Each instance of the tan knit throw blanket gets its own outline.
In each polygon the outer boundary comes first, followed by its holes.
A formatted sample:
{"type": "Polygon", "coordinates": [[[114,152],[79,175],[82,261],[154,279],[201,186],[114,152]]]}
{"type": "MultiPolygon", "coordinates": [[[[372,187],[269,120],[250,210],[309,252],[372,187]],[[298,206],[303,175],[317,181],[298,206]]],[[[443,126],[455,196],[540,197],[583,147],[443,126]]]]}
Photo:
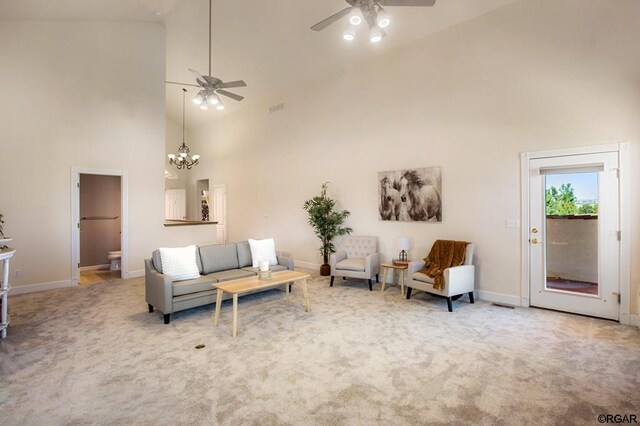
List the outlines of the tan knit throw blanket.
{"type": "Polygon", "coordinates": [[[464,262],[465,258],[466,247],[468,243],[463,241],[441,240],[436,240],[428,256],[425,259],[425,266],[419,271],[434,279],[433,289],[441,291],[444,287],[444,270],[447,268],[460,265],[464,262]]]}

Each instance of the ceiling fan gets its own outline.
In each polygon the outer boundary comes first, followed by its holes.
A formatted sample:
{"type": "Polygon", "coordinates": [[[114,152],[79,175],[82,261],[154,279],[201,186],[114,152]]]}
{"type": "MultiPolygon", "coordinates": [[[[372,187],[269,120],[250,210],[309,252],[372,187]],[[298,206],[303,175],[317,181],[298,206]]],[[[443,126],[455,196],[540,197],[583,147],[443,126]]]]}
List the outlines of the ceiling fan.
{"type": "Polygon", "coordinates": [[[370,30],[369,38],[370,42],[375,43],[379,42],[387,34],[384,30],[391,22],[390,17],[382,6],[408,6],[429,7],[434,5],[436,0],[345,0],[350,6],[313,25],[311,29],[315,31],[320,31],[335,22],[348,15],[349,15],[349,24],[342,37],[349,42],[355,39],[355,29],[365,21],[370,30]]]}
{"type": "Polygon", "coordinates": [[[193,84],[170,81],[165,81],[166,83],[187,86],[197,87],[201,89],[193,100],[194,103],[200,105],[200,109],[207,110],[209,104],[216,106],[217,110],[224,110],[224,104],[218,95],[222,95],[238,101],[243,101],[244,97],[228,91],[223,90],[229,88],[246,87],[247,85],[243,80],[239,80],[230,82],[223,82],[222,80],[211,75],[211,62],[212,22],[212,0],[209,0],[209,64],[208,75],[202,75],[197,71],[190,69],[188,70],[194,75],[197,84],[193,84]]]}

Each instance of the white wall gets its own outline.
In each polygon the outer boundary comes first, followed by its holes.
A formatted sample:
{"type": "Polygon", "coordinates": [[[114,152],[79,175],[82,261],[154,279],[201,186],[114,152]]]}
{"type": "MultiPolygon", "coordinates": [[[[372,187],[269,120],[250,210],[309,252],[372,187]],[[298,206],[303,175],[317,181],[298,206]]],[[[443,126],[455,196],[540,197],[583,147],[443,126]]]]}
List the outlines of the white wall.
{"type": "MultiPolygon", "coordinates": [[[[327,79],[294,88],[267,103],[250,107],[194,130],[191,141],[202,156],[202,166],[192,173],[192,179],[211,178],[211,184],[228,183],[229,240],[274,236],[279,247],[292,250],[296,259],[319,263],[318,244],[302,210],[303,201],[319,193],[322,181],[331,181],[330,194],[352,213],[348,222],[355,234],[378,235],[385,261],[396,255],[395,238],[404,235],[412,236],[411,258],[421,258],[436,238],[464,239],[476,243],[477,286],[480,290],[510,296],[518,304],[520,293],[519,229],[505,229],[505,220],[520,218],[519,152],[626,141],[631,142],[632,218],[632,260],[638,257],[640,247],[638,178],[640,127],[640,56],[637,49],[640,36],[640,2],[633,0],[543,0],[519,2],[442,32],[327,79]],[[377,220],[377,171],[440,165],[443,172],[443,224],[384,223],[377,220]],[[286,102],[285,110],[268,115],[268,105],[286,102]]],[[[640,265],[635,261],[632,272],[632,313],[639,289],[640,265]]]]}
{"type": "Polygon", "coordinates": [[[12,278],[12,287],[36,285],[32,289],[68,285],[71,275],[70,175],[72,166],[93,168],[127,170],[129,174],[129,243],[128,247],[130,272],[143,271],[143,261],[158,245],[215,242],[214,229],[209,236],[200,229],[164,229],[165,97],[164,77],[165,63],[164,30],[160,25],[148,23],[57,22],[33,21],[0,21],[0,145],[2,157],[0,212],[5,215],[5,233],[15,238],[11,245],[18,250],[12,262],[12,270],[21,269],[23,278],[12,278]]]}

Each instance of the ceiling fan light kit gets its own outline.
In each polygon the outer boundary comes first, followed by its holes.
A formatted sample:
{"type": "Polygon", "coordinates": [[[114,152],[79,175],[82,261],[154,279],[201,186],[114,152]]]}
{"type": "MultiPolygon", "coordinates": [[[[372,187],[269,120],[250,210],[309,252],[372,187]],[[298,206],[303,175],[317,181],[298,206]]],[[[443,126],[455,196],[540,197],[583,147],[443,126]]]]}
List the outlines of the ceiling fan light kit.
{"type": "Polygon", "coordinates": [[[378,27],[383,28],[385,28],[389,26],[390,22],[391,22],[390,17],[386,11],[381,7],[380,6],[377,12],[377,23],[378,27]]]}
{"type": "Polygon", "coordinates": [[[350,16],[349,21],[351,25],[357,26],[361,24],[363,20],[363,14],[359,7],[353,7],[350,16]]]}
{"type": "Polygon", "coordinates": [[[350,6],[334,14],[312,26],[311,29],[315,31],[320,31],[335,22],[348,15],[349,25],[342,35],[343,39],[347,41],[351,41],[355,40],[355,28],[366,21],[369,27],[369,41],[372,43],[378,43],[387,35],[383,29],[388,27],[391,22],[390,16],[382,6],[408,6],[427,7],[435,5],[435,0],[345,0],[350,6]]]}
{"type": "Polygon", "coordinates": [[[370,27],[370,42],[372,43],[376,43],[380,42],[383,37],[383,33],[381,29],[377,26],[375,25],[370,27]]]}
{"type": "Polygon", "coordinates": [[[349,24],[347,28],[343,34],[343,38],[348,41],[353,41],[355,38],[355,28],[353,25],[349,24]]]}

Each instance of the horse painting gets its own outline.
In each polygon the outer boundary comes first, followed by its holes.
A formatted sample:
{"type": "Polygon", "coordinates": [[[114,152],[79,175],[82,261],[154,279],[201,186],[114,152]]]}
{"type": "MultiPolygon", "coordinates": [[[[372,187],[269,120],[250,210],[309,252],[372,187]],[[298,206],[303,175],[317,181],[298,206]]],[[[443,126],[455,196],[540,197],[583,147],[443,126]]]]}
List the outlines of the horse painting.
{"type": "Polygon", "coordinates": [[[401,201],[407,204],[407,212],[412,221],[428,221],[435,217],[436,222],[441,222],[441,199],[439,191],[432,185],[427,185],[421,178],[415,170],[409,170],[404,173],[400,180],[400,191],[401,201]]]}
{"type": "Polygon", "coordinates": [[[398,217],[400,213],[401,198],[398,189],[394,188],[391,183],[389,178],[385,176],[380,181],[380,197],[379,212],[382,220],[399,220],[398,217]]]}
{"type": "Polygon", "coordinates": [[[378,173],[379,185],[379,209],[380,219],[386,221],[401,221],[442,222],[441,181],[441,171],[439,166],[429,168],[381,172],[378,173]]]}

